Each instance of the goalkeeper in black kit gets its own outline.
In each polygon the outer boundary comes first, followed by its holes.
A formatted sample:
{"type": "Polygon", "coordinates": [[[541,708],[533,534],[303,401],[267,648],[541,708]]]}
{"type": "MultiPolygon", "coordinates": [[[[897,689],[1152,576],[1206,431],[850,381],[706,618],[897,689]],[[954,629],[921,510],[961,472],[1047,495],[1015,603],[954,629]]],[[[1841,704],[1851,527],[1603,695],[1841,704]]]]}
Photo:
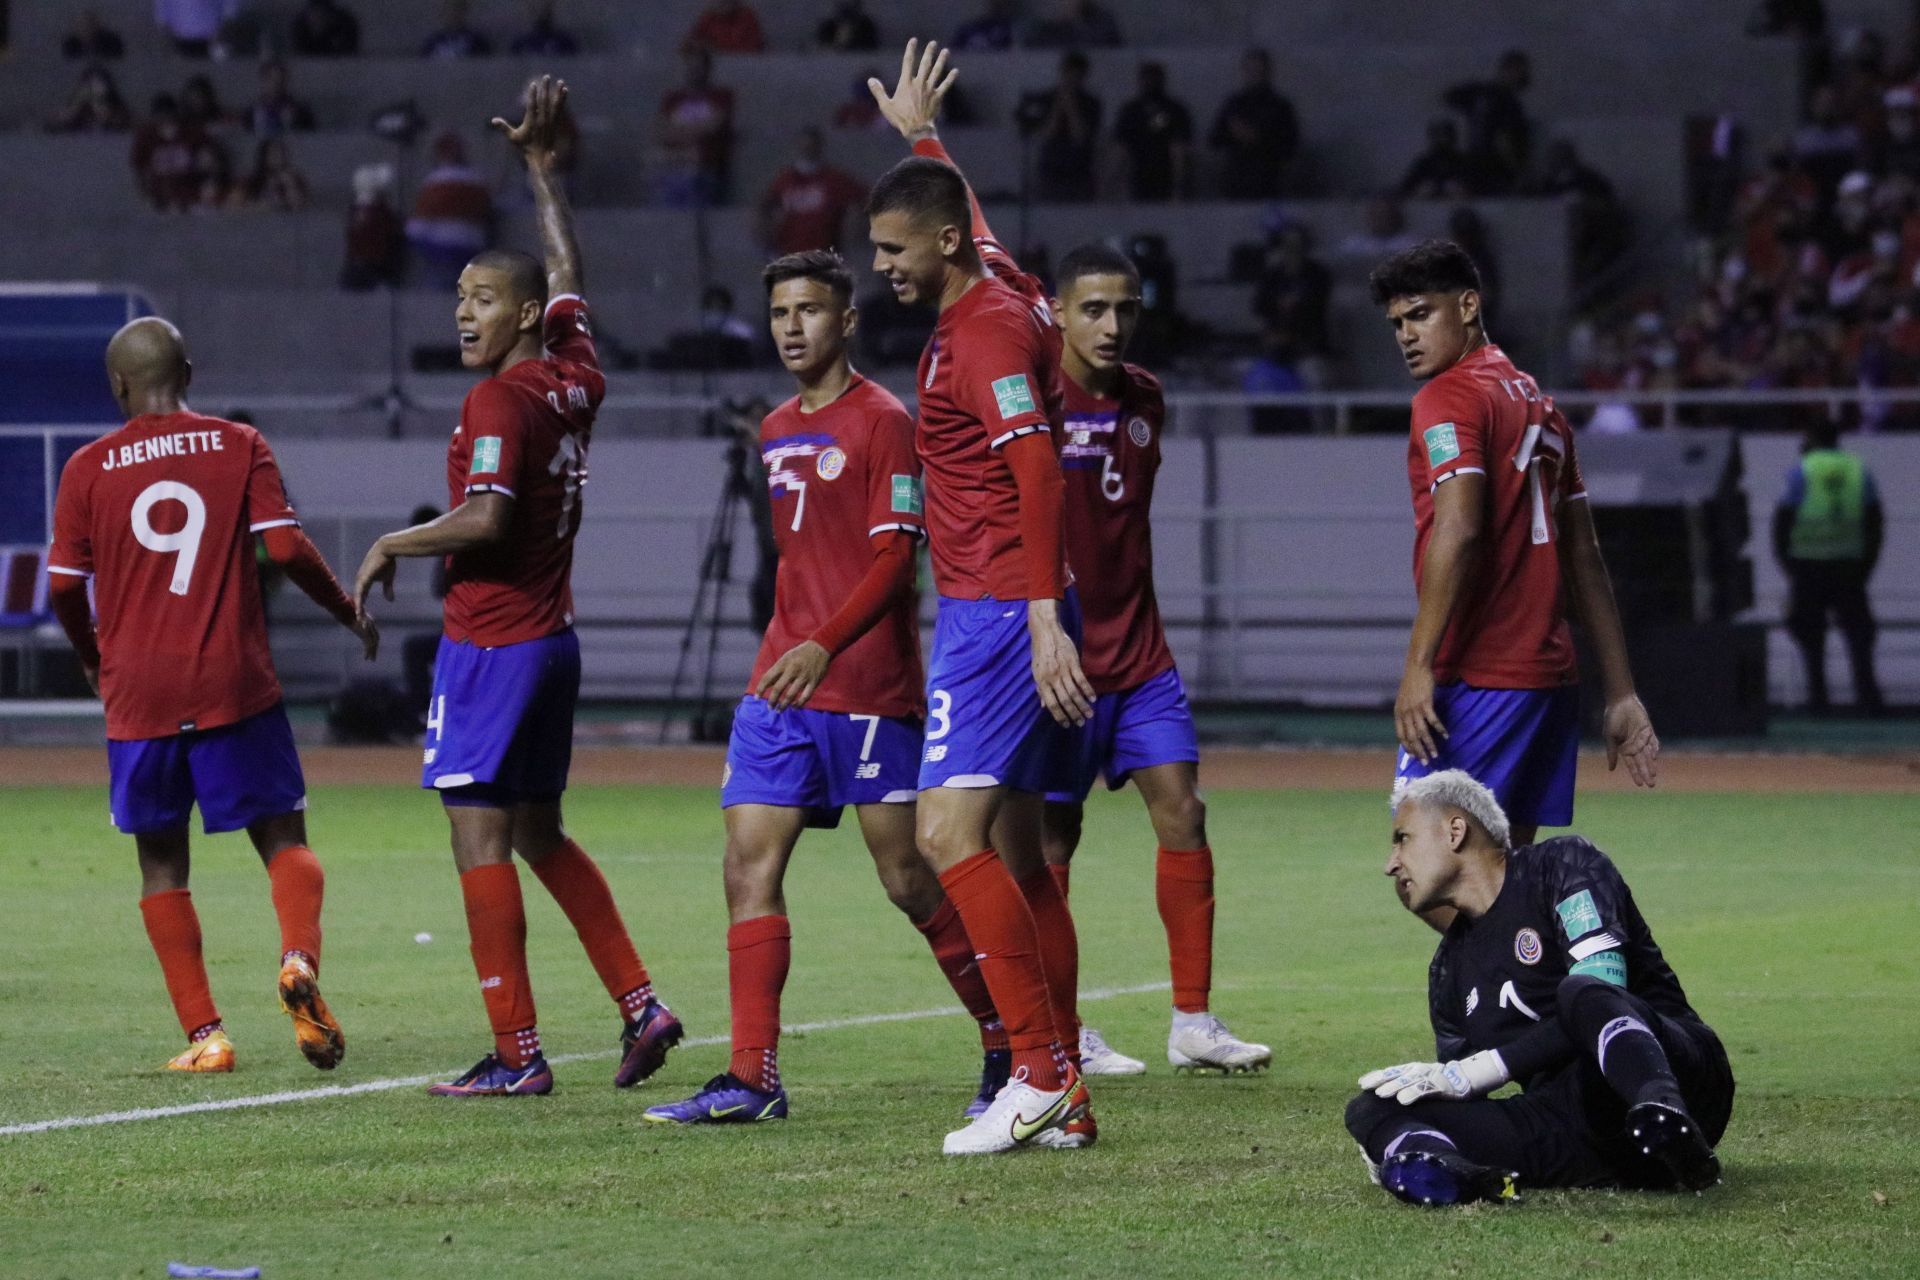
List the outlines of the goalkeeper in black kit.
{"type": "Polygon", "coordinates": [[[1458,911],[1429,965],[1429,998],[1437,1061],[1404,1063],[1368,1073],[1345,1118],[1378,1184],[1403,1201],[1434,1205],[1513,1198],[1516,1185],[1703,1190],[1720,1180],[1714,1148],[1729,1121],[1735,1085],[1725,1051],[1717,1035],[1697,1016],[1612,861],[1583,837],[1565,835],[1513,850],[1506,816],[1489,790],[1460,770],[1448,770],[1410,782],[1395,802],[1392,853],[1385,867],[1405,908],[1419,914],[1444,905],[1458,911]],[[1517,1096],[1485,1097],[1512,1081],[1524,1088],[1517,1096]]]}

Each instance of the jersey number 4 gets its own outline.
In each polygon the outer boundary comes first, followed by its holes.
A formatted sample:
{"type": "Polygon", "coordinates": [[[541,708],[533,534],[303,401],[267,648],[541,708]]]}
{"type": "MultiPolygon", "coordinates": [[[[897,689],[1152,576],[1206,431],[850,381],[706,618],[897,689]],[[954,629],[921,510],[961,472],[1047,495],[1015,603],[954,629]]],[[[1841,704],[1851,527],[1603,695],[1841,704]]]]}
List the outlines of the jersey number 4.
{"type": "Polygon", "coordinates": [[[207,515],[206,505],[200,494],[192,488],[176,481],[167,480],[151,484],[136,497],[131,512],[131,527],[136,540],[147,549],[161,554],[172,553],[175,558],[169,590],[173,595],[187,595],[196,564],[207,515]],[[185,524],[173,533],[162,533],[154,528],[151,518],[152,508],[160,502],[170,500],[180,503],[186,510],[185,524]]]}

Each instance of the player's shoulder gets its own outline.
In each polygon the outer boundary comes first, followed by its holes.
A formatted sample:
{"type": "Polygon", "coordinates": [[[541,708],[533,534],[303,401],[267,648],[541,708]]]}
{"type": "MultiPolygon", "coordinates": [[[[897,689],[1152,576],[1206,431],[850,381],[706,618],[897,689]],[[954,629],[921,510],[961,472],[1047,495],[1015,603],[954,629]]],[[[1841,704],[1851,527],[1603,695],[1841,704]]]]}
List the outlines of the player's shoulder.
{"type": "Polygon", "coordinates": [[[869,426],[896,426],[903,422],[911,426],[912,418],[899,398],[885,386],[857,373],[849,398],[860,410],[869,426]]]}
{"type": "Polygon", "coordinates": [[[1487,389],[1473,369],[1456,365],[1432,377],[1416,392],[1412,402],[1413,416],[1416,429],[1440,421],[1484,414],[1487,403],[1487,389]]]}
{"type": "Polygon", "coordinates": [[[475,383],[467,392],[463,405],[463,418],[468,412],[495,416],[524,414],[540,400],[541,393],[537,384],[548,376],[546,361],[528,359],[499,374],[487,377],[475,383]]]}
{"type": "Polygon", "coordinates": [[[1157,376],[1143,367],[1129,362],[1123,362],[1122,369],[1126,390],[1130,398],[1144,404],[1149,403],[1164,404],[1164,388],[1157,376]]]}
{"type": "Polygon", "coordinates": [[[1598,883],[1615,883],[1622,879],[1617,868],[1608,855],[1590,840],[1574,833],[1547,838],[1514,854],[1531,861],[1534,878],[1552,894],[1598,883]]]}

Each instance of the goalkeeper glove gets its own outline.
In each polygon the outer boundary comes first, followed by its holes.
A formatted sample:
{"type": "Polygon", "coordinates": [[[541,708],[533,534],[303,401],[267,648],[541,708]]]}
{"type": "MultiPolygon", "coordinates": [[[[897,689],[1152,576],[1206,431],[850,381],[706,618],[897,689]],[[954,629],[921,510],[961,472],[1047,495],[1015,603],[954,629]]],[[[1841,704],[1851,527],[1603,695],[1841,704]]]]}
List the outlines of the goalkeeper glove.
{"type": "Polygon", "coordinates": [[[1405,1106],[1433,1097],[1451,1100],[1463,1100],[1484,1095],[1509,1082],[1510,1076],[1497,1050],[1486,1050],[1466,1058],[1445,1063],[1411,1062],[1370,1072],[1359,1080],[1359,1087],[1373,1091],[1380,1098],[1394,1098],[1405,1106]]]}

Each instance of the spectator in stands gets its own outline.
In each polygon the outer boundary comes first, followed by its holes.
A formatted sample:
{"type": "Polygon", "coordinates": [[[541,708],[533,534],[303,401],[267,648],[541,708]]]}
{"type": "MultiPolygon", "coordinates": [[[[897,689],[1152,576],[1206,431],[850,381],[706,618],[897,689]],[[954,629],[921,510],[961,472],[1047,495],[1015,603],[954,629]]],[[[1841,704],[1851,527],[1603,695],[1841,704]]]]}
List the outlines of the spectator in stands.
{"type": "Polygon", "coordinates": [[[1420,240],[1408,230],[1403,209],[1395,197],[1381,196],[1369,201],[1364,216],[1364,228],[1343,238],[1335,248],[1336,257],[1357,261],[1369,270],[1382,259],[1410,248],[1420,240]]]}
{"type": "Polygon", "coordinates": [[[1397,194],[1404,199],[1465,199],[1485,194],[1486,190],[1478,163],[1461,148],[1458,126],[1452,119],[1442,117],[1432,120],[1427,127],[1427,149],[1412,162],[1397,187],[1397,194]]]}
{"type": "Polygon", "coordinates": [[[1793,135],[1793,149],[1801,164],[1822,192],[1832,192],[1842,176],[1853,167],[1862,142],[1860,130],[1855,123],[1844,118],[1836,90],[1828,84],[1816,90],[1811,99],[1807,121],[1793,135]]]}
{"type": "Polygon", "coordinates": [[[1900,85],[1886,91],[1882,98],[1885,111],[1884,133],[1876,140],[1872,166],[1877,173],[1920,184],[1920,93],[1911,85],[1900,85]]]}
{"type": "Polygon", "coordinates": [[[258,72],[259,94],[248,113],[247,124],[250,131],[261,136],[272,136],[291,131],[306,132],[315,129],[315,117],[309,105],[293,96],[290,90],[288,64],[278,59],[270,59],[261,63],[258,72]]]}
{"type": "Polygon", "coordinates": [[[1294,358],[1323,358],[1329,353],[1329,310],[1333,280],[1327,267],[1311,255],[1311,234],[1305,225],[1285,219],[1269,229],[1264,266],[1254,287],[1253,310],[1268,331],[1280,331],[1285,335],[1294,358]]]}
{"type": "Polygon", "coordinates": [[[1056,85],[1024,95],[1016,107],[1015,118],[1023,138],[1032,144],[1036,198],[1044,202],[1085,202],[1096,196],[1096,158],[1103,110],[1101,100],[1085,88],[1090,63],[1084,54],[1072,50],[1061,57],[1056,85]]]}
{"type": "Polygon", "coordinates": [[[1838,625],[1847,644],[1857,707],[1865,715],[1879,715],[1885,706],[1874,668],[1875,621],[1866,591],[1884,540],[1884,512],[1874,479],[1858,455],[1840,448],[1837,423],[1822,417],[1809,429],[1800,461],[1790,472],[1772,523],[1772,547],[1791,588],[1786,624],[1806,663],[1809,709],[1819,715],[1830,709],[1825,663],[1825,642],[1829,614],[1838,625]]]}
{"type": "Polygon", "coordinates": [[[415,280],[427,288],[452,289],[469,258],[491,244],[494,218],[491,194],[481,175],[468,165],[465,144],[457,133],[447,131],[435,138],[432,150],[433,166],[419,186],[412,213],[406,224],[406,238],[416,265],[415,280]]]}
{"type": "Polygon", "coordinates": [[[420,57],[431,59],[461,59],[487,57],[493,53],[492,43],[485,35],[470,25],[468,18],[469,6],[466,0],[445,0],[443,26],[427,38],[420,48],[420,57]]]}
{"type": "Polygon", "coordinates": [[[191,206],[199,195],[200,185],[196,171],[196,148],[201,138],[185,128],[176,98],[169,94],[159,94],[152,100],[149,117],[134,136],[131,159],[140,191],[155,209],[165,212],[182,211],[191,206]]]}
{"type": "Polygon", "coordinates": [[[697,48],[717,53],[752,54],[764,52],[765,38],[757,12],[743,0],[709,0],[683,42],[685,48],[697,48]]]}
{"type": "Polygon", "coordinates": [[[981,15],[962,24],[954,33],[948,44],[956,51],[1003,51],[1014,47],[1017,10],[1016,0],[986,0],[986,7],[981,15]]]}
{"type": "Polygon", "coordinates": [[[1190,194],[1192,123],[1187,107],[1168,93],[1164,65],[1150,60],[1139,65],[1137,96],[1121,107],[1115,122],[1115,138],[1126,161],[1129,198],[1142,202],[1157,202],[1187,198],[1190,194]]]}
{"type": "Polygon", "coordinates": [[[816,31],[815,42],[823,51],[838,52],[873,51],[879,47],[879,34],[875,22],[865,10],[863,0],[838,0],[832,13],[820,23],[816,31]]]}
{"type": "Polygon", "coordinates": [[[357,17],[337,0],[306,0],[305,4],[293,19],[290,28],[291,51],[300,57],[329,58],[355,57],[360,53],[360,29],[357,17]]]}
{"type": "Polygon", "coordinates": [[[672,333],[663,348],[652,355],[653,366],[663,369],[737,369],[749,367],[754,363],[755,344],[762,331],[735,313],[732,292],[723,286],[711,285],[702,294],[701,309],[694,329],[672,333]]]}
{"type": "Polygon", "coordinates": [[[795,159],[777,173],[762,198],[758,210],[761,241],[771,256],[852,245],[857,239],[848,233],[849,216],[864,205],[868,185],[826,162],[823,132],[816,126],[806,126],[798,135],[795,159]]]}
{"type": "Polygon", "coordinates": [[[284,212],[296,212],[305,208],[309,201],[309,189],[305,177],[293,163],[284,139],[279,136],[260,139],[255,149],[254,165],[239,190],[239,202],[249,206],[284,212]]]}
{"type": "Polygon", "coordinates": [[[531,27],[511,41],[510,52],[516,56],[571,57],[579,54],[579,43],[575,36],[558,26],[556,15],[556,0],[533,0],[532,7],[533,16],[531,27]]]}
{"type": "Polygon", "coordinates": [[[394,166],[382,163],[362,166],[353,174],[354,200],[347,221],[345,255],[340,281],[343,290],[362,291],[381,286],[397,287],[403,279],[405,259],[404,227],[392,198],[395,181],[394,166]]]}
{"type": "Polygon", "coordinates": [[[682,52],[685,84],[663,96],[657,116],[657,132],[665,157],[659,195],[664,203],[677,207],[724,203],[729,190],[733,136],[734,96],[731,90],[712,84],[712,55],[704,45],[695,45],[682,52]]]}
{"type": "MultiPolygon", "coordinates": [[[[1259,352],[1247,367],[1241,382],[1241,390],[1250,395],[1281,395],[1305,392],[1310,388],[1298,365],[1298,351],[1293,336],[1283,325],[1270,325],[1262,332],[1259,352]]],[[[1256,435],[1305,433],[1312,430],[1311,412],[1303,408],[1266,404],[1249,408],[1249,430],[1256,435]]]]}
{"type": "Polygon", "coordinates": [[[197,191],[191,207],[196,212],[217,212],[229,208],[235,192],[231,159],[225,147],[217,139],[199,132],[193,147],[193,173],[197,191]]]}
{"type": "Polygon", "coordinates": [[[1547,150],[1538,176],[1526,187],[1526,193],[1536,197],[1562,199],[1571,204],[1571,236],[1576,279],[1588,279],[1611,263],[1627,246],[1629,235],[1628,216],[1616,196],[1611,182],[1582,160],[1573,142],[1557,139],[1547,150]]]}
{"type": "Polygon", "coordinates": [[[189,129],[210,132],[223,130],[237,123],[237,118],[225,109],[219,101],[211,79],[204,74],[195,74],[187,79],[178,98],[182,123],[189,129]]]}
{"type": "Polygon", "coordinates": [[[1480,271],[1480,308],[1484,328],[1493,329],[1497,321],[1496,312],[1500,295],[1500,273],[1499,261],[1489,238],[1485,222],[1471,206],[1463,205],[1454,209],[1448,216],[1447,237],[1466,251],[1480,271]]]}
{"type": "Polygon", "coordinates": [[[1265,48],[1249,49],[1241,59],[1242,87],[1221,104],[1207,142],[1222,158],[1221,195],[1234,200],[1267,200],[1282,195],[1282,173],[1297,151],[1299,140],[1298,120],[1292,102],[1271,85],[1271,61],[1265,48]]]}
{"type": "Polygon", "coordinates": [[[73,28],[62,40],[62,55],[69,60],[98,61],[120,59],[124,54],[124,42],[118,33],[105,25],[95,9],[87,8],[80,13],[73,28]]]}
{"type": "Polygon", "coordinates": [[[89,66],[82,74],[64,111],[46,123],[49,132],[124,132],[132,127],[132,115],[111,74],[103,66],[89,66]]]}
{"type": "Polygon", "coordinates": [[[1052,18],[1037,19],[1028,25],[1023,42],[1026,47],[1040,49],[1076,49],[1118,47],[1124,42],[1119,24],[1111,13],[1092,0],[1056,0],[1056,12],[1052,18]]]}
{"type": "Polygon", "coordinates": [[[868,80],[879,78],[879,69],[869,67],[855,77],[851,84],[849,95],[834,109],[833,124],[834,129],[851,130],[891,131],[892,127],[879,112],[878,106],[868,86],[868,80]]]}
{"type": "Polygon", "coordinates": [[[1463,115],[1467,128],[1466,150],[1479,169],[1489,190],[1505,190],[1520,181],[1526,172],[1530,157],[1531,127],[1520,97],[1530,85],[1530,61],[1525,51],[1509,50],[1500,57],[1493,80],[1461,83],[1443,93],[1444,104],[1463,115]]]}
{"type": "Polygon", "coordinates": [[[238,0],[154,0],[155,21],[170,39],[176,52],[185,57],[200,59],[209,57],[224,22],[240,10],[238,0]]]}

